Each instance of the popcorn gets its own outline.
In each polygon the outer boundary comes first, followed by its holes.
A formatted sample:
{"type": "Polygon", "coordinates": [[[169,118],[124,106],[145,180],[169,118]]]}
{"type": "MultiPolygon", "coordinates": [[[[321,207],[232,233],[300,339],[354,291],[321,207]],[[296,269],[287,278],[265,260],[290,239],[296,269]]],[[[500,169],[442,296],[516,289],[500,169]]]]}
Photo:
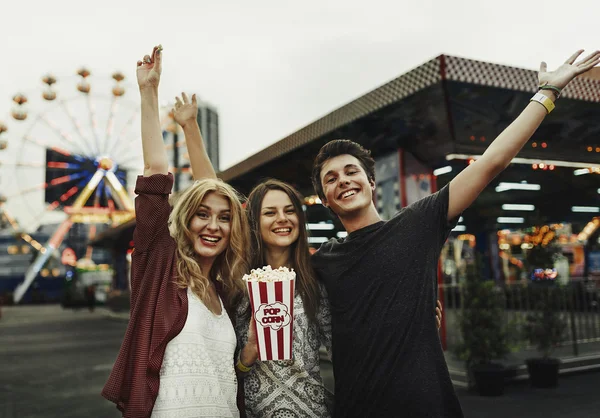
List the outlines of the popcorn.
{"type": "Polygon", "coordinates": [[[262,268],[256,269],[252,269],[250,273],[243,276],[243,280],[254,282],[269,282],[284,281],[295,280],[296,274],[293,269],[289,269],[286,267],[280,267],[274,270],[272,268],[270,265],[267,265],[262,268]]]}
{"type": "Polygon", "coordinates": [[[247,285],[257,337],[259,356],[260,361],[277,360],[291,360],[293,356],[293,318],[294,290],[296,274],[293,269],[282,267],[275,269],[268,265],[262,268],[254,269],[243,277],[247,285]]]}

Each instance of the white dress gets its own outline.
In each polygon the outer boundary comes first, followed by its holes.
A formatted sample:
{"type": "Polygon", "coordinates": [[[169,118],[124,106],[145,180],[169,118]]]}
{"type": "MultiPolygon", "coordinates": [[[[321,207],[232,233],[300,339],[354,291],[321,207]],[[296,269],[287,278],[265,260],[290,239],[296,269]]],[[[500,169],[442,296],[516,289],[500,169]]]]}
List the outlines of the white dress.
{"type": "Polygon", "coordinates": [[[188,315],[182,331],[172,340],[167,345],[163,362],[160,372],[160,383],[158,396],[151,417],[158,418],[235,417],[240,417],[236,402],[237,380],[234,368],[234,353],[236,346],[236,337],[233,326],[221,300],[221,315],[216,315],[210,311],[198,297],[188,288],[187,292],[188,302],[188,315]]]}

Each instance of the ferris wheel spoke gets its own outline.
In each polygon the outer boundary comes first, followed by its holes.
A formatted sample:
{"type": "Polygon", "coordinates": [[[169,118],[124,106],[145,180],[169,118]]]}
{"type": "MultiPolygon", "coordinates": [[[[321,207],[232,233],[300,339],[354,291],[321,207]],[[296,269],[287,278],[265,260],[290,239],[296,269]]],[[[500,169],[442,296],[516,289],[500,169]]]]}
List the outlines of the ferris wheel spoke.
{"type": "Polygon", "coordinates": [[[16,197],[20,197],[39,190],[50,189],[65,183],[79,179],[87,175],[84,173],[77,173],[75,174],[67,175],[53,179],[49,183],[45,182],[23,189],[7,198],[11,199],[16,197]]]}
{"type": "Polygon", "coordinates": [[[50,181],[50,186],[55,186],[72,181],[77,180],[89,174],[87,173],[89,172],[84,172],[82,173],[77,173],[55,178],[50,181]]]}
{"type": "Polygon", "coordinates": [[[52,169],[68,169],[77,170],[81,169],[81,165],[76,163],[59,162],[53,161],[49,161],[51,162],[47,162],[46,167],[52,169]]]}
{"type": "Polygon", "coordinates": [[[136,110],[133,114],[125,124],[122,129],[118,136],[115,137],[111,144],[108,148],[106,155],[111,156],[114,150],[115,146],[119,144],[119,138],[126,138],[129,134],[134,122],[139,114],[140,110],[136,110]]]}
{"type": "MultiPolygon", "coordinates": [[[[81,187],[89,179],[84,179],[84,182],[81,182],[75,186],[71,187],[65,192],[56,200],[50,203],[39,213],[35,214],[34,219],[41,219],[46,213],[51,212],[57,209],[66,201],[78,191],[81,187]]],[[[52,185],[47,188],[53,187],[52,185]]]]}
{"type": "Polygon", "coordinates": [[[41,163],[33,162],[22,162],[12,163],[0,162],[0,166],[14,167],[31,168],[38,168],[45,167],[45,164],[40,162],[41,163]]]}
{"type": "Polygon", "coordinates": [[[106,127],[104,147],[101,153],[105,154],[110,147],[110,140],[111,140],[114,128],[114,116],[116,113],[118,106],[117,96],[113,95],[106,127]]]}
{"type": "Polygon", "coordinates": [[[56,146],[54,146],[48,143],[32,137],[28,135],[22,137],[23,142],[28,142],[42,148],[50,149],[65,156],[72,157],[76,157],[76,154],[73,154],[67,150],[56,146]]]}
{"type": "MultiPolygon", "coordinates": [[[[79,191],[92,177],[89,173],[85,173],[88,175],[84,179],[77,184],[71,187],[65,192],[55,201],[48,205],[45,211],[51,211],[55,209],[60,206],[60,204],[65,202],[79,191]]],[[[54,186],[49,186],[52,187],[54,186]]]]}
{"type": "Polygon", "coordinates": [[[129,173],[142,173],[143,171],[143,166],[120,166],[120,168],[128,172],[129,173]]]}
{"type": "Polygon", "coordinates": [[[64,100],[60,102],[63,109],[69,118],[75,129],[78,132],[79,136],[86,148],[87,153],[84,155],[92,156],[94,155],[93,148],[88,142],[87,135],[84,133],[81,125],[77,118],[74,117],[72,112],[70,108],[64,100]]]}
{"type": "Polygon", "coordinates": [[[133,162],[139,162],[142,151],[141,149],[135,150],[131,148],[131,145],[124,150],[128,152],[122,152],[118,155],[122,155],[121,156],[118,162],[120,167],[121,166],[126,166],[128,163],[133,162]],[[136,154],[132,154],[132,150],[136,152],[136,154]]]}
{"type": "Polygon", "coordinates": [[[130,142],[125,141],[114,150],[115,159],[117,163],[121,165],[123,161],[133,159],[139,160],[142,153],[141,143],[134,142],[130,142]]]}
{"type": "Polygon", "coordinates": [[[89,181],[93,177],[88,172],[86,178],[85,178],[75,186],[72,187],[61,195],[60,197],[53,202],[48,204],[43,210],[35,215],[33,219],[41,219],[45,213],[51,212],[56,209],[60,207],[61,203],[66,201],[72,196],[79,191],[79,189],[89,181]]]}
{"type": "Polygon", "coordinates": [[[61,201],[57,200],[53,202],[52,202],[41,211],[35,214],[33,218],[39,220],[43,218],[45,214],[53,211],[59,207],[60,206],[60,202],[61,201]]]}
{"type": "Polygon", "coordinates": [[[63,138],[66,142],[70,144],[84,154],[85,152],[78,143],[73,140],[70,134],[59,128],[53,121],[49,119],[45,115],[40,117],[40,119],[49,126],[52,130],[63,138]]]}
{"type": "Polygon", "coordinates": [[[35,215],[34,219],[41,219],[44,215],[46,213],[51,212],[58,208],[60,205],[61,200],[67,200],[71,191],[70,190],[66,192],[61,196],[60,198],[49,204],[40,212],[35,215]]]}
{"type": "Polygon", "coordinates": [[[95,142],[95,155],[100,155],[100,142],[97,131],[98,125],[95,110],[94,104],[92,103],[91,96],[87,94],[87,103],[92,132],[95,142]]]}
{"type": "Polygon", "coordinates": [[[44,182],[34,186],[23,189],[22,189],[17,193],[8,196],[8,199],[10,199],[23,196],[36,191],[45,189],[48,187],[48,183],[44,182]]]}
{"type": "Polygon", "coordinates": [[[63,202],[67,200],[74,195],[80,190],[80,187],[76,186],[73,186],[62,195],[60,195],[62,196],[58,199],[63,202]]]}

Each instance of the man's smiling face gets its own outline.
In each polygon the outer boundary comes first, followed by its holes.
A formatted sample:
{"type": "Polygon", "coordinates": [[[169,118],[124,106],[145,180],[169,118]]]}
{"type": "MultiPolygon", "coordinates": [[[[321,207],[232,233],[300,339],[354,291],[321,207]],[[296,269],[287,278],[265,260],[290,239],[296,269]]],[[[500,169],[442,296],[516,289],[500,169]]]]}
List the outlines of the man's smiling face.
{"type": "Polygon", "coordinates": [[[349,216],[361,212],[372,204],[372,199],[374,186],[373,182],[369,180],[365,171],[357,158],[348,154],[342,154],[328,160],[323,164],[320,175],[323,192],[325,199],[323,204],[332,210],[340,217],[349,216]]]}

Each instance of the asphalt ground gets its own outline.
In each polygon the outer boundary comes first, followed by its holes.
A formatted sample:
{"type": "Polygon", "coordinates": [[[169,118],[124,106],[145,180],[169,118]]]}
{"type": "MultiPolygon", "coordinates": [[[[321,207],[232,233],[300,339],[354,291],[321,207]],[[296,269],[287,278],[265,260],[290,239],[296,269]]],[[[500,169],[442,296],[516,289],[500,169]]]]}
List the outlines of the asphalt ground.
{"type": "MultiPolygon", "coordinates": [[[[106,310],[98,309],[93,313],[86,310],[64,310],[57,305],[44,306],[5,307],[0,322],[0,418],[115,418],[120,416],[114,405],[101,397],[100,393],[116,357],[126,326],[126,321],[108,315],[106,310]]],[[[532,389],[526,381],[507,385],[505,396],[490,398],[481,397],[461,389],[456,389],[467,418],[501,418],[511,417],[543,418],[554,417],[585,418],[600,417],[600,372],[589,372],[577,375],[561,376],[559,387],[552,389],[532,389]]],[[[323,378],[327,385],[334,384],[330,364],[324,363],[322,369],[323,378]]]]}

